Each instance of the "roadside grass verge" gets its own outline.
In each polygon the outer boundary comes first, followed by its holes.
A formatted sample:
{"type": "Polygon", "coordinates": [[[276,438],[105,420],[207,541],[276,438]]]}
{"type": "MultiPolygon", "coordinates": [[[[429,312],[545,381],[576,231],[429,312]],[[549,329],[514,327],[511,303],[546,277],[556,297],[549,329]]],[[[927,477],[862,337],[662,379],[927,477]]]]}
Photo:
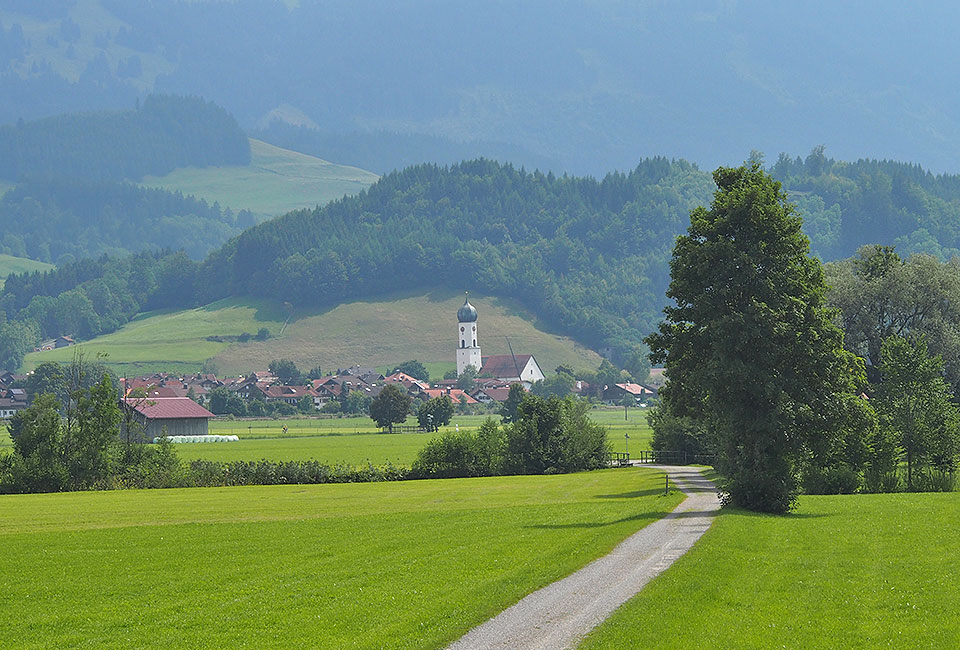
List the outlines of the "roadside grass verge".
{"type": "Polygon", "coordinates": [[[612,549],[620,540],[677,506],[681,495],[659,496],[658,473],[629,469],[556,476],[505,477],[364,484],[94,492],[0,497],[0,535],[5,551],[0,557],[4,607],[0,608],[0,646],[23,648],[76,647],[121,648],[277,647],[365,648],[438,648],[534,590],[564,576],[612,549]]]}
{"type": "Polygon", "coordinates": [[[801,648],[805,649],[960,648],[960,518],[960,493],[801,496],[799,511],[789,516],[760,515],[736,510],[722,511],[711,529],[694,548],[605,622],[580,647],[584,650],[623,648],[801,648]]]}

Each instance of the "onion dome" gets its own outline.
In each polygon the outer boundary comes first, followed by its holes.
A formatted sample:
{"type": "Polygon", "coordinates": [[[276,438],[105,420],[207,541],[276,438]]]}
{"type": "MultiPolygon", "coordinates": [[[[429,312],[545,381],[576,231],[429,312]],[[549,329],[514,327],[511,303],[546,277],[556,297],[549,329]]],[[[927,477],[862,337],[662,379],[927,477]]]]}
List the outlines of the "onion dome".
{"type": "Polygon", "coordinates": [[[458,310],[457,314],[458,318],[458,322],[476,322],[478,317],[477,310],[469,302],[466,296],[466,291],[465,293],[465,302],[458,310]]]}

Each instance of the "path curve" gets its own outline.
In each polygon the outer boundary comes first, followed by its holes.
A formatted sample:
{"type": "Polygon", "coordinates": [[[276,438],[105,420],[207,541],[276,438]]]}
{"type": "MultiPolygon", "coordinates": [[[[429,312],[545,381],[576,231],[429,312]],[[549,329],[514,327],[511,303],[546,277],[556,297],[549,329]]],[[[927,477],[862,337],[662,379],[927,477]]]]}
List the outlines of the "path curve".
{"type": "Polygon", "coordinates": [[[531,594],[493,618],[473,629],[450,646],[448,650],[488,650],[500,648],[514,650],[550,650],[575,647],[585,635],[687,551],[709,528],[720,505],[715,486],[695,468],[652,465],[643,465],[665,471],[687,497],[675,510],[629,537],[608,554],[574,573],[531,594]]]}

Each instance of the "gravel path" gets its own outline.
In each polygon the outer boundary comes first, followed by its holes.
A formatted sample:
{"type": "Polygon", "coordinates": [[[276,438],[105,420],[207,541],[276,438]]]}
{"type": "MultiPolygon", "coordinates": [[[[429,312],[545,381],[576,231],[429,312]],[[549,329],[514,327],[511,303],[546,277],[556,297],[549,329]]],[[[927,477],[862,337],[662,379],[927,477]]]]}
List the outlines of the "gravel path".
{"type": "Polygon", "coordinates": [[[694,468],[666,466],[645,466],[664,470],[688,497],[673,512],[643,528],[620,544],[609,554],[596,560],[580,570],[531,594],[490,620],[473,629],[451,646],[449,650],[532,649],[552,650],[575,647],[584,636],[683,554],[706,532],[720,506],[715,486],[694,468]]]}

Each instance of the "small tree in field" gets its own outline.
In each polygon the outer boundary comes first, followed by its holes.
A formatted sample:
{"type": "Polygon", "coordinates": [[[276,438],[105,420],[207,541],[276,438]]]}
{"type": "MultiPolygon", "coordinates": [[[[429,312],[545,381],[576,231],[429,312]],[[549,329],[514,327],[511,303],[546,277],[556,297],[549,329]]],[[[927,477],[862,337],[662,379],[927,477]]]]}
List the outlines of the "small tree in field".
{"type": "Polygon", "coordinates": [[[379,428],[388,428],[392,434],[394,424],[404,423],[410,411],[411,399],[400,386],[393,384],[388,384],[383,389],[370,403],[369,414],[379,428]]]}
{"type": "Polygon", "coordinates": [[[862,413],[871,407],[855,397],[858,384],[865,381],[862,363],[843,349],[843,333],[834,323],[824,301],[826,288],[820,262],[808,256],[809,242],[801,231],[801,221],[781,190],[781,186],[755,165],[715,170],[713,176],[718,188],[710,209],[695,208],[687,234],[678,238],[671,261],[671,283],[667,294],[676,304],[665,309],[666,319],[648,340],[653,361],[666,363],[668,382],[661,393],[664,405],[673,416],[690,418],[715,437],[720,485],[732,503],[757,511],[784,512],[793,507],[804,463],[838,462],[836,450],[857,444],[856,424],[871,421],[862,413]],[[830,455],[813,454],[812,449],[831,449],[830,455]]]}
{"type": "Polygon", "coordinates": [[[439,427],[448,425],[454,413],[455,407],[450,397],[446,395],[442,395],[421,404],[417,412],[418,423],[422,429],[429,431],[437,431],[439,427]]]}

